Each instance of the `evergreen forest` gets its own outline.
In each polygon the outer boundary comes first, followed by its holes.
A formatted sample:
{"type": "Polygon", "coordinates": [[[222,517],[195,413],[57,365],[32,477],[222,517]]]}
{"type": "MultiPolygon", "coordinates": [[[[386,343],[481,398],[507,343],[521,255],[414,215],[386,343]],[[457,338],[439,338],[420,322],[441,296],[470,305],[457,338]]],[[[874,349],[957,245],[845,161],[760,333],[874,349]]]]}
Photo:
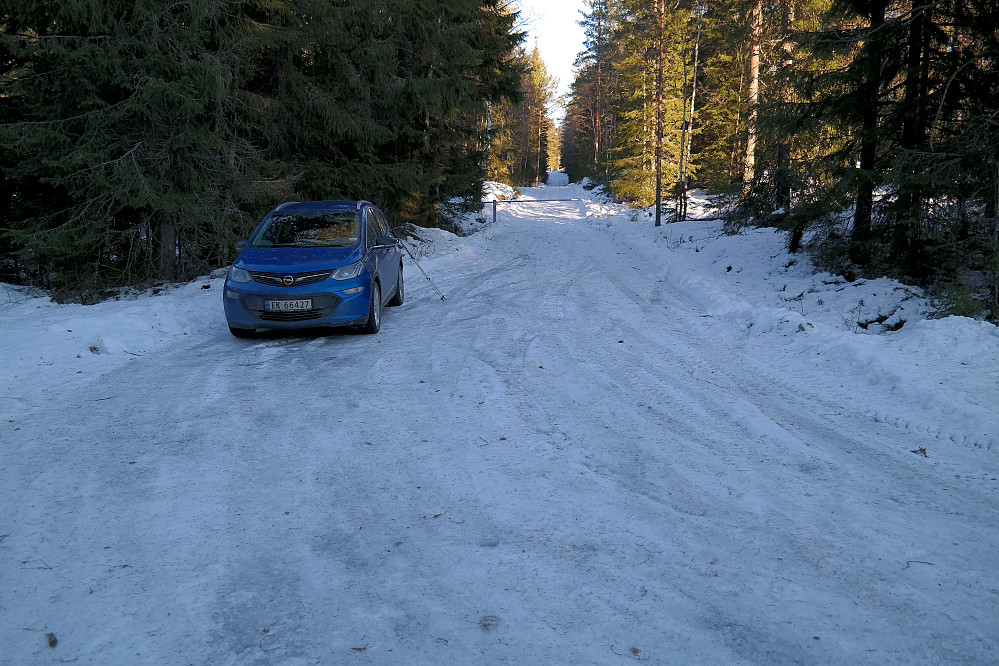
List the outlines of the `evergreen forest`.
{"type": "Polygon", "coordinates": [[[733,232],[746,224],[787,229],[790,251],[807,250],[826,268],[852,280],[887,275],[927,288],[948,313],[999,318],[999,3],[991,0],[619,0],[586,0],[582,22],[586,36],[561,133],[561,162],[573,181],[588,176],[619,198],[656,209],[656,224],[685,217],[689,191],[696,187],[729,201],[727,219],[733,232]]]}
{"type": "MultiPolygon", "coordinates": [[[[272,206],[286,200],[367,199],[377,203],[397,223],[446,224],[458,207],[479,200],[491,142],[506,151],[512,150],[505,122],[513,122],[531,75],[515,8],[501,0],[0,0],[0,197],[5,203],[0,221],[0,281],[40,286],[65,299],[94,300],[111,288],[194,277],[232,261],[235,245],[272,206]]],[[[539,168],[536,151],[516,169],[539,168]]]]}
{"type": "Polygon", "coordinates": [[[366,198],[378,204],[397,223],[448,226],[460,212],[476,208],[484,178],[527,187],[542,182],[548,170],[562,167],[574,182],[586,176],[620,201],[654,209],[655,225],[686,218],[689,195],[695,189],[719,197],[732,233],[748,224],[786,230],[790,252],[807,251],[821,267],[853,280],[886,275],[926,288],[947,313],[999,317],[999,3],[981,0],[583,0],[585,40],[567,99],[561,99],[536,46],[528,50],[516,0],[61,0],[0,0],[0,228],[0,281],[41,286],[58,298],[92,300],[117,287],[194,277],[231,262],[234,246],[275,203],[288,200],[366,198]],[[566,111],[560,127],[551,118],[556,104],[566,111]]]}

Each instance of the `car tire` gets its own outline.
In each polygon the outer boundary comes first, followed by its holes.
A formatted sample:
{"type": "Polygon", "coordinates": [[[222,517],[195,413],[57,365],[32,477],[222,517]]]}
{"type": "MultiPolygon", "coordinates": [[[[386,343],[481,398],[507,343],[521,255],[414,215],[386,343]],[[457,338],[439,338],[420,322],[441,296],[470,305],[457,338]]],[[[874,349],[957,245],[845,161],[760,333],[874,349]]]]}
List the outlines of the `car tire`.
{"type": "Polygon", "coordinates": [[[229,326],[229,330],[232,335],[238,338],[247,339],[255,337],[256,333],[255,329],[236,328],[236,327],[229,326]]]}
{"type": "Polygon", "coordinates": [[[404,282],[402,265],[400,263],[397,285],[395,293],[392,298],[388,301],[387,305],[392,306],[401,306],[404,301],[404,282]]]}
{"type": "Polygon", "coordinates": [[[365,334],[374,334],[378,332],[380,328],[382,310],[381,299],[381,290],[378,282],[374,281],[371,286],[369,304],[369,314],[367,320],[360,328],[361,332],[365,334]]]}

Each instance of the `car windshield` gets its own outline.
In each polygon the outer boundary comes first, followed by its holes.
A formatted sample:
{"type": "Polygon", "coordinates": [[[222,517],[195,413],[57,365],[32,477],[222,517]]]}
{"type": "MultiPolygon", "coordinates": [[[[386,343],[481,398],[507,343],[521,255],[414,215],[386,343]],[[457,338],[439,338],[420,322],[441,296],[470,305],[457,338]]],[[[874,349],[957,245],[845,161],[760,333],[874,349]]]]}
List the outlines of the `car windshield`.
{"type": "Polygon", "coordinates": [[[359,242],[360,232],[359,215],[354,210],[322,210],[320,211],[304,211],[274,212],[267,217],[259,230],[251,240],[250,246],[257,248],[295,247],[338,247],[355,245],[359,242]]]}

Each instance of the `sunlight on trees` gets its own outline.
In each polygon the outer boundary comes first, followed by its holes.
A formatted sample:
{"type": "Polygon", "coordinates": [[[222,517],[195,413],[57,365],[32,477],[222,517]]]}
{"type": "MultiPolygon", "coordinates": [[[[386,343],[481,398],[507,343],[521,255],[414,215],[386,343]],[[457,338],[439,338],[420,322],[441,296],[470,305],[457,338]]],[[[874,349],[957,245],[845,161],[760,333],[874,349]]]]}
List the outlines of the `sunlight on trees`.
{"type": "Polygon", "coordinates": [[[662,127],[662,178],[672,183],[676,219],[683,219],[687,184],[738,199],[730,214],[733,228],[740,224],[774,225],[788,230],[791,251],[807,248],[822,266],[849,276],[891,275],[942,293],[959,284],[974,292],[984,314],[999,318],[999,91],[999,7],[985,0],[918,2],[887,0],[781,0],[769,4],[750,0],[685,1],[665,4],[624,0],[587,0],[584,22],[587,37],[561,131],[563,164],[574,181],[586,176],[603,184],[613,195],[646,207],[656,201],[657,127],[662,127]],[[657,54],[657,30],[667,35],[663,56],[657,54]],[[659,29],[657,11],[666,19],[659,29]]]}

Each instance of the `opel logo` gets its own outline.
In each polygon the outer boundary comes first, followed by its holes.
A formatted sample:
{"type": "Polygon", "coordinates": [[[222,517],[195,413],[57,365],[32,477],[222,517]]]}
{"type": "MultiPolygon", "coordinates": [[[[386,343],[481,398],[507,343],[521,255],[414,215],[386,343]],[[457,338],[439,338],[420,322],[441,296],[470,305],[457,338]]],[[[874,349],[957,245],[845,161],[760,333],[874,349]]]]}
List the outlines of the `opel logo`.
{"type": "Polygon", "coordinates": [[[282,282],[283,282],[285,286],[291,286],[294,284],[295,280],[293,276],[289,275],[286,275],[282,277],[282,282]]]}

